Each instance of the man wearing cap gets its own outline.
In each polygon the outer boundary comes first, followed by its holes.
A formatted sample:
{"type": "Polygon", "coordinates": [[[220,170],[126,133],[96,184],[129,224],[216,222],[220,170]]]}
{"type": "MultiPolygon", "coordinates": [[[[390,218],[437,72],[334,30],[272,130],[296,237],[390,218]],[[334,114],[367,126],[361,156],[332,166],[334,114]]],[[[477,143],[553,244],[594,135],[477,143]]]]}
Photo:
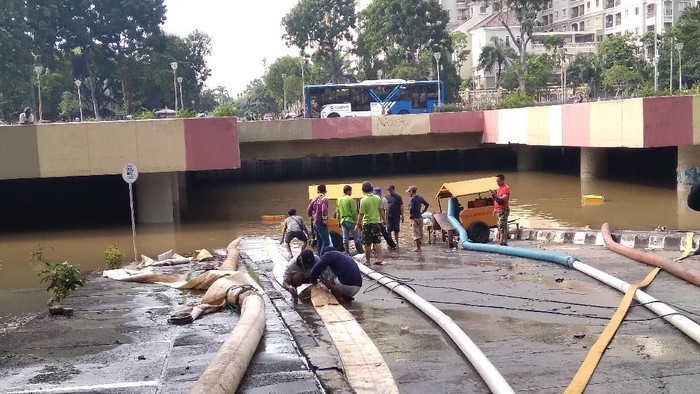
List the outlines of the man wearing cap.
{"type": "Polygon", "coordinates": [[[32,113],[32,111],[30,107],[26,107],[24,111],[20,114],[19,119],[19,124],[33,124],[34,122],[34,117],[32,113]]]}
{"type": "Polygon", "coordinates": [[[289,261],[284,273],[282,287],[290,293],[293,299],[294,303],[298,303],[297,287],[306,282],[307,282],[311,274],[312,267],[319,262],[319,259],[311,250],[305,249],[300,254],[289,261]]]}
{"type": "Polygon", "coordinates": [[[422,214],[429,208],[429,203],[421,196],[417,194],[417,188],[415,185],[411,185],[406,191],[410,195],[409,206],[409,213],[413,230],[413,237],[415,244],[414,252],[420,252],[423,238],[423,221],[422,214]]]}

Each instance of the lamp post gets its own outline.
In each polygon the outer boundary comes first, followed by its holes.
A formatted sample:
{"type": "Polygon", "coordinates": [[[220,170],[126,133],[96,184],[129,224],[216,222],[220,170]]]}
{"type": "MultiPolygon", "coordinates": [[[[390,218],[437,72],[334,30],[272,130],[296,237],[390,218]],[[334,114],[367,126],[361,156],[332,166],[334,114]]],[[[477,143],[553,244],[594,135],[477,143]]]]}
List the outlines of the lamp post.
{"type": "Polygon", "coordinates": [[[434,52],[434,57],[436,61],[437,74],[438,88],[438,92],[437,106],[440,107],[441,105],[441,92],[440,71],[440,63],[441,53],[439,52],[434,52]]]}
{"type": "Polygon", "coordinates": [[[173,79],[174,89],[175,105],[174,109],[177,114],[178,108],[178,99],[177,86],[176,71],[178,67],[178,63],[176,62],[171,62],[170,64],[171,68],[173,71],[173,79]]]}
{"type": "Polygon", "coordinates": [[[671,42],[670,61],[669,81],[669,92],[672,93],[673,89],[673,38],[671,42]]]}
{"type": "Polygon", "coordinates": [[[75,82],[74,82],[77,89],[78,96],[79,102],[80,120],[82,123],[83,119],[83,115],[82,104],[80,86],[81,88],[81,80],[77,80],[76,78],[75,82]]]}
{"type": "Polygon", "coordinates": [[[303,116],[307,118],[306,109],[306,99],[305,78],[305,68],[307,65],[308,61],[304,58],[302,61],[301,67],[302,87],[302,100],[303,116]]]}
{"type": "Polygon", "coordinates": [[[37,65],[33,68],[37,76],[38,86],[38,103],[39,121],[43,121],[42,105],[41,84],[41,75],[43,71],[43,67],[41,65],[37,65]]]}
{"type": "Polygon", "coordinates": [[[561,104],[565,104],[566,100],[566,96],[565,92],[566,86],[566,79],[565,62],[565,58],[567,51],[564,47],[559,47],[557,51],[560,57],[560,70],[561,92],[561,104]]]}
{"type": "Polygon", "coordinates": [[[678,87],[679,85],[679,92],[682,88],[682,61],[681,52],[683,48],[683,43],[678,43],[674,46],[678,51],[678,56],[679,78],[679,82],[678,87]]]}
{"type": "Polygon", "coordinates": [[[654,70],[654,90],[657,91],[658,91],[658,76],[659,78],[658,71],[658,64],[659,60],[658,56],[655,56],[653,60],[654,70]]]}
{"type": "Polygon", "coordinates": [[[286,111],[287,106],[286,101],[286,81],[287,75],[288,74],[285,73],[281,74],[283,81],[283,112],[284,112],[283,116],[286,116],[287,110],[286,111]]]}
{"type": "Polygon", "coordinates": [[[182,90],[182,86],[183,78],[181,77],[177,77],[177,81],[179,86],[180,100],[180,108],[181,110],[184,109],[184,104],[182,90]]]}

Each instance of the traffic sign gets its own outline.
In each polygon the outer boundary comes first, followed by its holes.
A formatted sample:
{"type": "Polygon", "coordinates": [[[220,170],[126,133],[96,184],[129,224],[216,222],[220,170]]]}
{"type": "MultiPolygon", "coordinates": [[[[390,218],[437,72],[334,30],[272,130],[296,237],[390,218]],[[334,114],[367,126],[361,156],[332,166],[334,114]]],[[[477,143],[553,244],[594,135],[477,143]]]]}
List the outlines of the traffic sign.
{"type": "Polygon", "coordinates": [[[129,163],[123,166],[122,177],[124,181],[130,184],[134,183],[137,179],[139,174],[136,165],[132,163],[129,163]]]}

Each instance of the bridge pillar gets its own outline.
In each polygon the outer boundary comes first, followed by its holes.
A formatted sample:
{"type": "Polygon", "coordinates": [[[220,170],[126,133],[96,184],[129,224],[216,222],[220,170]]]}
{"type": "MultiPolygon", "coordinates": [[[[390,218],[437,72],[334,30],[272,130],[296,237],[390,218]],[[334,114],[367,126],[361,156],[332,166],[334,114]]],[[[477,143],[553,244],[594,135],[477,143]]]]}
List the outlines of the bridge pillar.
{"type": "Polygon", "coordinates": [[[172,172],[167,173],[141,173],[135,185],[137,221],[144,224],[167,223],[178,223],[180,219],[180,213],[181,193],[184,189],[179,187],[179,177],[178,173],[172,172]]]}
{"type": "Polygon", "coordinates": [[[580,151],[580,179],[592,179],[604,177],[607,173],[607,152],[602,148],[594,148],[582,147],[580,151]]]}
{"type": "Polygon", "coordinates": [[[542,148],[535,146],[525,145],[516,147],[517,161],[517,168],[518,172],[527,171],[533,171],[540,170],[542,166],[542,148]]]}
{"type": "Polygon", "coordinates": [[[685,230],[697,229],[700,228],[700,213],[692,210],[687,205],[687,197],[693,184],[700,182],[700,146],[679,146],[677,153],[677,201],[678,229],[685,230]]]}

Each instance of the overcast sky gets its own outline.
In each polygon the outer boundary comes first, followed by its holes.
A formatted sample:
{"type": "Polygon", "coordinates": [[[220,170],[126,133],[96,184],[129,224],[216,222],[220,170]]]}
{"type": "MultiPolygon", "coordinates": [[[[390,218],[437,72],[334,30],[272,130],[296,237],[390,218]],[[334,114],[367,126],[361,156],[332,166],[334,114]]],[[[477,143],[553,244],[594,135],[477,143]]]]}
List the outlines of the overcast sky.
{"type": "Polygon", "coordinates": [[[297,48],[287,48],[282,38],[285,30],[281,26],[281,20],[298,0],[164,0],[167,7],[167,19],[164,26],[166,32],[173,33],[183,37],[197,29],[210,35],[212,39],[212,54],[208,60],[208,64],[212,71],[212,75],[207,81],[207,86],[211,88],[221,85],[226,86],[231,96],[243,91],[249,81],[263,75],[262,59],[267,58],[269,64],[281,56],[298,54],[297,48]]]}

